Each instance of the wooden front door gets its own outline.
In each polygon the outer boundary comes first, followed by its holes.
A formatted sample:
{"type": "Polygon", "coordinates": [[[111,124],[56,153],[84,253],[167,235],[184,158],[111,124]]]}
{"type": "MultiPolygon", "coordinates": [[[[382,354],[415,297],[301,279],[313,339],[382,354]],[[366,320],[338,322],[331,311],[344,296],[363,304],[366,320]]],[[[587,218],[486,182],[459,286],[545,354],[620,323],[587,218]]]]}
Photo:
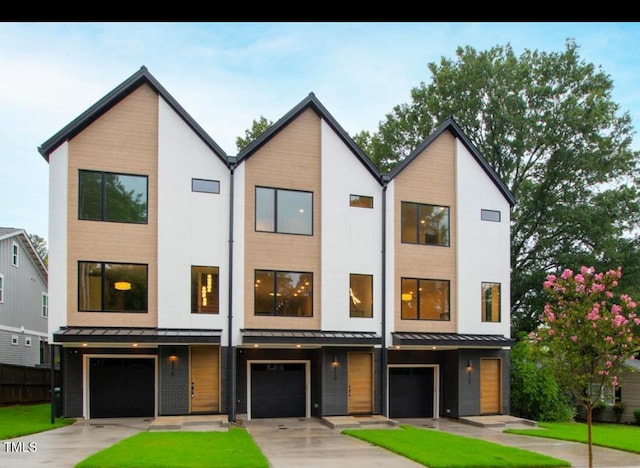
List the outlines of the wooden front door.
{"type": "Polygon", "coordinates": [[[349,352],[348,357],[348,414],[371,414],[373,409],[372,401],[373,401],[372,393],[373,385],[373,361],[371,353],[359,352],[349,352]]]}
{"type": "Polygon", "coordinates": [[[501,359],[480,359],[480,410],[481,414],[501,414],[501,359]]]}
{"type": "Polygon", "coordinates": [[[214,413],[219,411],[219,347],[215,346],[191,346],[191,413],[214,413]]]}

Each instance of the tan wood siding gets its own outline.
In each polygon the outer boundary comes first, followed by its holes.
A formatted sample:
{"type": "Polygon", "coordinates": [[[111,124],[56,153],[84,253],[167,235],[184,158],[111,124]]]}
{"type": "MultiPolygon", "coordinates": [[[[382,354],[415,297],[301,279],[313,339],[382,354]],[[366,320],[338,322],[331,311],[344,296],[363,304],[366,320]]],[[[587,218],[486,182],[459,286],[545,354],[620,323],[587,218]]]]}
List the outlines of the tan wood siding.
{"type": "Polygon", "coordinates": [[[215,346],[192,346],[191,351],[191,413],[211,413],[219,411],[219,347],[215,346]]]}
{"type": "Polygon", "coordinates": [[[501,414],[501,359],[481,359],[480,364],[480,410],[481,414],[501,414]]]}
{"type": "Polygon", "coordinates": [[[313,111],[307,110],[282,130],[270,141],[247,160],[245,164],[245,300],[245,327],[250,328],[320,329],[320,251],[321,195],[320,138],[321,120],[313,111]],[[279,317],[254,315],[254,273],[256,269],[286,271],[313,272],[313,317],[279,317]],[[313,192],[313,236],[255,232],[255,186],[262,186],[313,192]]]}
{"type": "Polygon", "coordinates": [[[68,193],[68,278],[68,305],[67,321],[69,325],[100,326],[157,326],[157,160],[158,148],[158,97],[152,89],[145,85],[139,88],[104,114],[69,142],[68,193]],[[148,313],[114,313],[78,312],[78,261],[101,261],[108,262],[141,263],[148,265],[148,313]],[[78,220],[78,169],[124,173],[148,176],[148,224],[139,224],[78,220]]]}
{"type": "Polygon", "coordinates": [[[394,313],[395,331],[438,332],[456,332],[458,320],[456,298],[457,291],[456,272],[456,167],[455,139],[450,133],[446,132],[440,136],[416,158],[394,180],[394,201],[395,274],[394,283],[395,296],[394,313]],[[402,277],[443,280],[450,280],[450,321],[416,320],[401,320],[401,281],[402,277]],[[450,247],[407,244],[401,242],[401,201],[429,204],[449,207],[450,227],[450,247]]]}
{"type": "Polygon", "coordinates": [[[373,406],[373,361],[371,353],[355,352],[348,353],[348,414],[371,414],[373,406]]]}

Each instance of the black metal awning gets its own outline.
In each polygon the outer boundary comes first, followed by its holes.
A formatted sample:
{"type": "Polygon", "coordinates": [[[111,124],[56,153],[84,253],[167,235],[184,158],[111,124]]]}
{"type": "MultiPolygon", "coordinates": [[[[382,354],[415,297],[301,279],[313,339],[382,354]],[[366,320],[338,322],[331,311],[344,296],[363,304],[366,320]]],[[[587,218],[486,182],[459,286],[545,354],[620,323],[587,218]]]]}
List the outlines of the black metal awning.
{"type": "Polygon", "coordinates": [[[392,341],[394,346],[442,346],[469,347],[509,347],[515,345],[515,340],[501,335],[479,335],[467,334],[445,333],[424,333],[402,332],[394,332],[392,335],[392,341]]]}
{"type": "Polygon", "coordinates": [[[382,342],[382,338],[374,332],[321,331],[313,330],[285,330],[263,329],[242,329],[241,332],[244,344],[307,344],[330,345],[380,345],[382,342]]]}
{"type": "Polygon", "coordinates": [[[177,329],[155,328],[125,327],[71,327],[62,327],[53,334],[54,342],[67,343],[75,342],[108,343],[155,343],[159,344],[168,343],[197,343],[220,344],[222,330],[210,329],[177,329]]]}

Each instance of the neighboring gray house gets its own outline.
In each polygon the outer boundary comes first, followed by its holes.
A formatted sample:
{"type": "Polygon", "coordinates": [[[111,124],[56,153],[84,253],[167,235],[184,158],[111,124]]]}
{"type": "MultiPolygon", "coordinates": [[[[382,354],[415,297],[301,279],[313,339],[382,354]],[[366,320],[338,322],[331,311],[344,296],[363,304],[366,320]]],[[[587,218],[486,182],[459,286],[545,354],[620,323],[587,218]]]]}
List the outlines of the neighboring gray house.
{"type": "Polygon", "coordinates": [[[49,363],[48,330],[48,276],[47,267],[36,251],[27,233],[24,229],[0,227],[0,363],[32,367],[49,363]]]}

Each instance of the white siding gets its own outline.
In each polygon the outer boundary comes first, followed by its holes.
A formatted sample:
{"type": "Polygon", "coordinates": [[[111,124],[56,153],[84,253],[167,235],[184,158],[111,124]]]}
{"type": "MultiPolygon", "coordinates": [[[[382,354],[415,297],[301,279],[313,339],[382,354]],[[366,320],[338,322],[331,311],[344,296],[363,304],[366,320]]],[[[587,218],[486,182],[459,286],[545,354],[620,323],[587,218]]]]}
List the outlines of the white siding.
{"type": "Polygon", "coordinates": [[[321,211],[323,215],[321,225],[321,282],[322,330],[358,331],[380,331],[381,313],[381,239],[382,211],[381,187],[372,175],[324,120],[321,131],[322,164],[321,169],[322,190],[321,211]],[[373,318],[349,318],[349,273],[373,275],[373,318]],[[350,194],[373,196],[373,209],[350,207],[350,194]]]}
{"type": "Polygon", "coordinates": [[[458,140],[456,148],[458,235],[457,269],[458,273],[458,332],[464,334],[496,334],[510,337],[510,205],[493,182],[463,145],[458,140]],[[481,322],[481,282],[501,282],[501,323],[481,322]],[[481,209],[499,210],[501,214],[501,222],[481,221],[481,209]]]}
{"type": "Polygon", "coordinates": [[[168,105],[164,100],[160,99],[159,109],[158,178],[158,328],[224,328],[227,320],[229,187],[229,171],[221,161],[168,105]],[[219,266],[219,314],[191,314],[190,282],[192,265],[219,266]],[[220,180],[220,194],[192,192],[191,185],[193,178],[220,180]]]}
{"type": "Polygon", "coordinates": [[[68,183],[68,144],[64,143],[49,155],[49,212],[48,245],[49,249],[48,258],[48,275],[49,315],[48,321],[49,343],[53,343],[53,333],[66,324],[67,320],[67,255],[68,183]]]}

